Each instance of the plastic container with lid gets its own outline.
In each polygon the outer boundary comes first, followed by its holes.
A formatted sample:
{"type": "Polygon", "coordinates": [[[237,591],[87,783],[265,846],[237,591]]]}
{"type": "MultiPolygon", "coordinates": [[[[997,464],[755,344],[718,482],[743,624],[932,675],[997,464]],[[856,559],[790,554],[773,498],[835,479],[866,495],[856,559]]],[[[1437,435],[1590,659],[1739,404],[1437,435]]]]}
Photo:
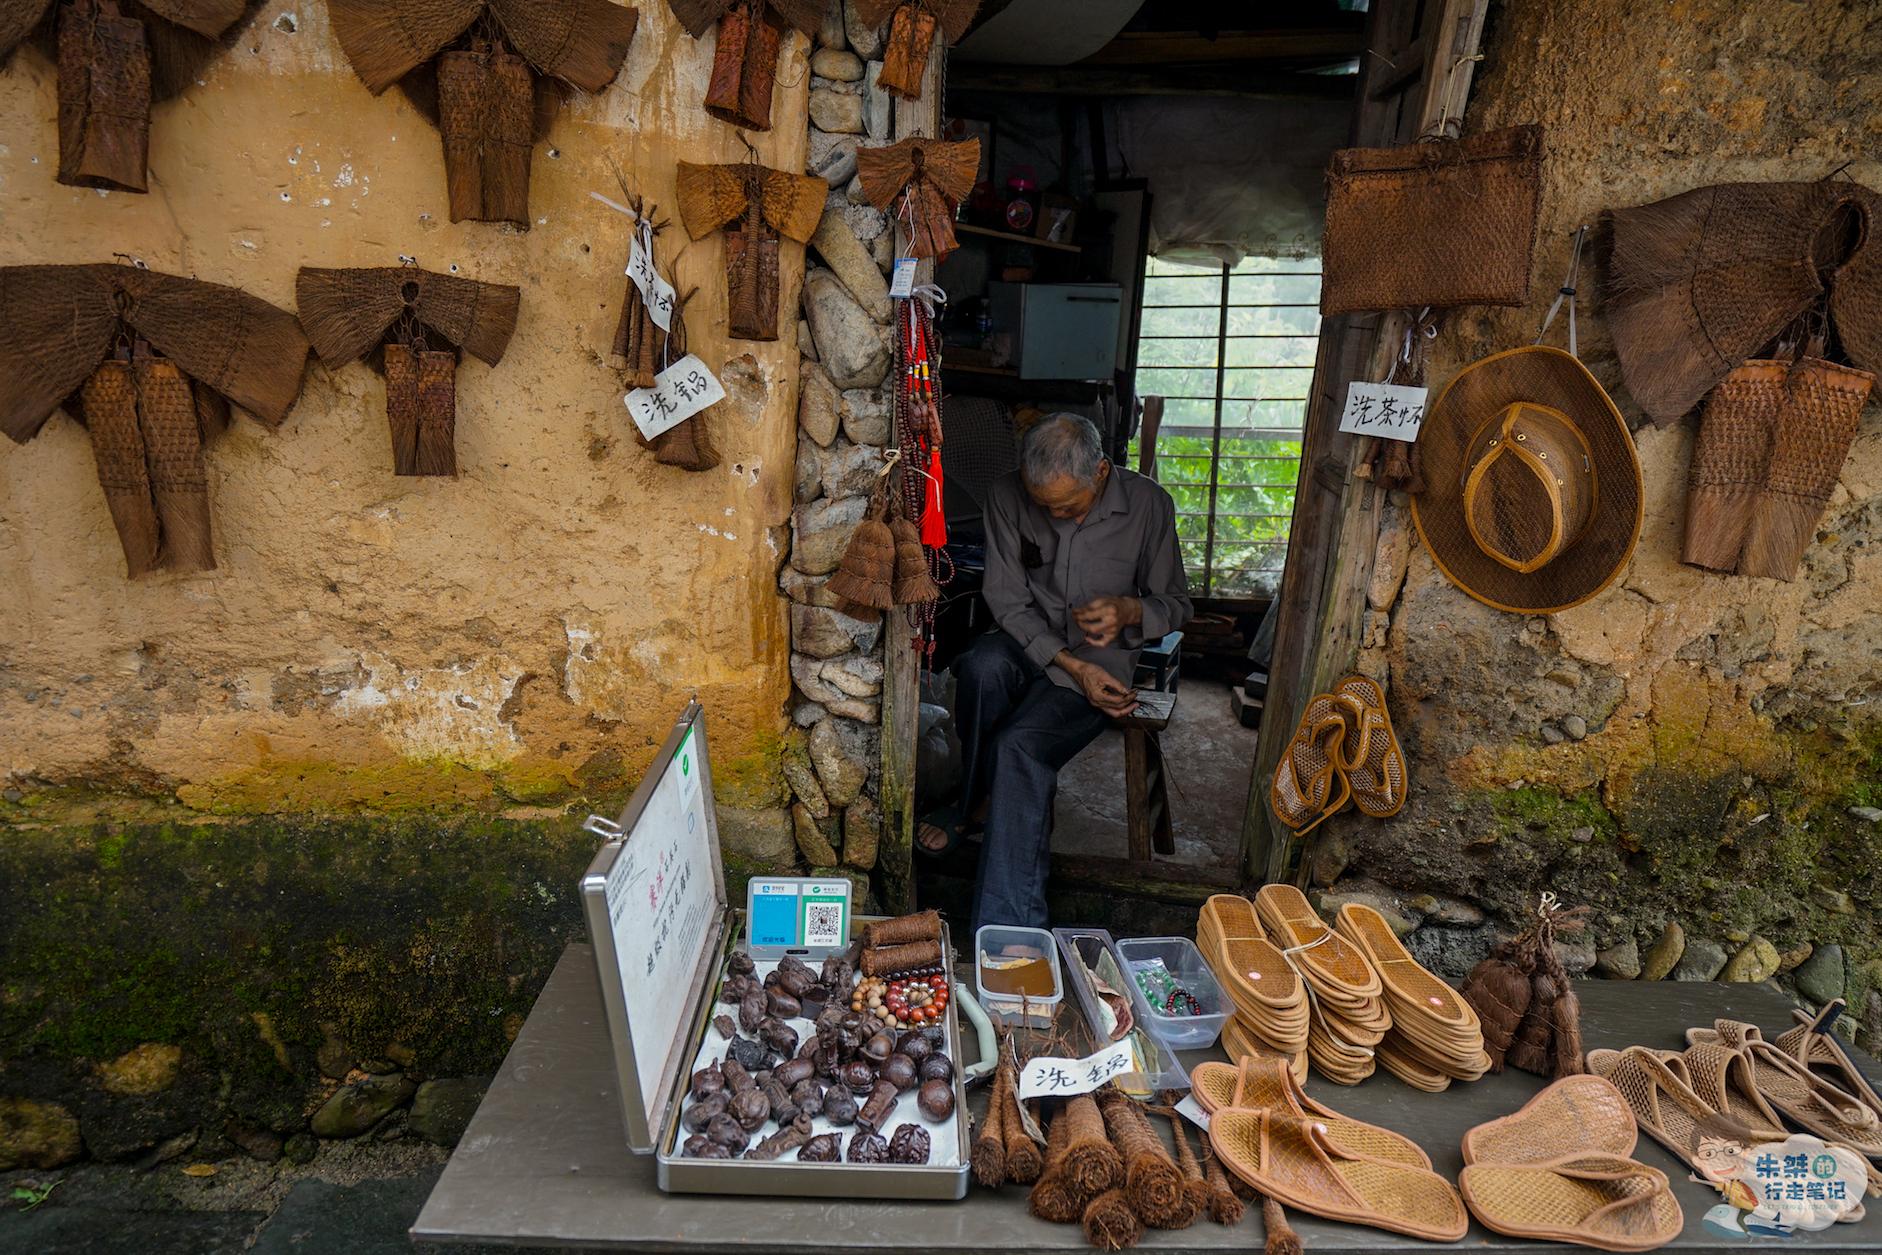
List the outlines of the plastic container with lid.
{"type": "Polygon", "coordinates": [[[1039,1027],[1051,1025],[1065,991],[1054,939],[1047,930],[1017,926],[983,925],[976,931],[974,959],[975,991],[981,1005],[992,1017],[1039,1027]],[[989,968],[989,963],[1018,963],[1017,967],[989,968]]]}
{"type": "MultiPolygon", "coordinates": [[[[1059,946],[1066,979],[1095,1038],[1104,1036],[1109,1021],[1087,972],[1103,972],[1107,984],[1114,982],[1121,988],[1124,981],[1117,963],[1114,939],[1107,930],[1094,928],[1061,928],[1052,930],[1059,946]]],[[[1189,1076],[1169,1047],[1141,1024],[1135,1024],[1129,1035],[1145,1062],[1145,1071],[1120,1078],[1118,1084],[1129,1095],[1145,1100],[1161,1090],[1184,1090],[1190,1087],[1189,1076]]]]}
{"type": "Polygon", "coordinates": [[[1125,970],[1135,1013],[1143,1025],[1173,1050],[1199,1050],[1214,1044],[1231,1012],[1220,986],[1193,942],[1181,937],[1152,938],[1120,939],[1115,943],[1117,955],[1125,970]],[[1159,961],[1178,985],[1194,996],[1201,1009],[1200,1015],[1162,1015],[1161,1008],[1151,1006],[1137,979],[1140,971],[1154,968],[1159,961]]]}

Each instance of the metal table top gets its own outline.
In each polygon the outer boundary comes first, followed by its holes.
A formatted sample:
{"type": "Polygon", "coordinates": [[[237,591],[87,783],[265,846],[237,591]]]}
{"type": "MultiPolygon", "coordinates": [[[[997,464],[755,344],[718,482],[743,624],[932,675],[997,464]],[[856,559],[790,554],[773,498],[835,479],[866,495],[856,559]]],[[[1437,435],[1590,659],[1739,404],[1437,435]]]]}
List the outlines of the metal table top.
{"type": "MultiPolygon", "coordinates": [[[[572,945],[563,955],[471,1124],[411,1231],[418,1240],[627,1250],[784,1251],[926,1249],[1023,1252],[1089,1249],[1078,1226],[1046,1223],[1027,1213],[1024,1188],[975,1189],[957,1203],[859,1203],[662,1194],[655,1185],[653,1159],[632,1154],[625,1145],[597,978],[588,946],[572,945]]],[[[1789,1025],[1791,1003],[1772,987],[1737,984],[1578,981],[1588,1049],[1641,1044],[1678,1048],[1685,1028],[1726,1016],[1760,1023],[1769,1035],[1789,1025]]],[[[1382,1071],[1359,1087],[1344,1088],[1315,1077],[1308,1085],[1314,1096],[1343,1113],[1408,1134],[1427,1149],[1438,1172],[1456,1182],[1462,1133],[1480,1122],[1513,1112],[1543,1087],[1542,1079],[1511,1071],[1434,1095],[1412,1090],[1382,1071]]],[[[1701,1218],[1720,1196],[1698,1183],[1660,1145],[1642,1136],[1635,1157],[1668,1173],[1686,1214],[1686,1231],[1668,1250],[1735,1253],[1777,1248],[1829,1252],[1882,1252],[1882,1206],[1871,1200],[1867,1220],[1777,1242],[1722,1238],[1703,1229],[1701,1218]]],[[[1290,1219],[1314,1255],[1395,1250],[1460,1249],[1483,1252],[1536,1250],[1545,1244],[1499,1236],[1475,1227],[1454,1249],[1289,1211],[1290,1219]]],[[[1259,1249],[1258,1208],[1235,1228],[1200,1221],[1184,1231],[1147,1231],[1141,1249],[1174,1252],[1259,1249]]],[[[1184,1054],[1186,1066],[1221,1055],[1214,1051],[1184,1054]]],[[[1872,1078],[1882,1072],[1865,1059],[1872,1078]]]]}

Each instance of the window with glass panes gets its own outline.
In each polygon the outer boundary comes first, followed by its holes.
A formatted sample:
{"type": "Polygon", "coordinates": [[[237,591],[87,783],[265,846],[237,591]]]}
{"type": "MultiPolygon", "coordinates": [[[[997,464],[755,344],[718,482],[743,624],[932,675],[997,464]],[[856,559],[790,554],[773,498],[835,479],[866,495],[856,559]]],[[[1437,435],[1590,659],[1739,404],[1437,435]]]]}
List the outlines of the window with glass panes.
{"type": "MultiPolygon", "coordinates": [[[[1161,395],[1166,399],[1156,447],[1156,477],[1174,497],[1178,534],[1193,594],[1229,598],[1271,595],[1279,585],[1292,516],[1305,416],[1318,340],[1319,258],[1249,257],[1236,265],[1176,263],[1152,257],[1147,262],[1136,383],[1139,396],[1161,395]]],[[[1134,440],[1129,454],[1135,466],[1139,450],[1134,440]]]]}

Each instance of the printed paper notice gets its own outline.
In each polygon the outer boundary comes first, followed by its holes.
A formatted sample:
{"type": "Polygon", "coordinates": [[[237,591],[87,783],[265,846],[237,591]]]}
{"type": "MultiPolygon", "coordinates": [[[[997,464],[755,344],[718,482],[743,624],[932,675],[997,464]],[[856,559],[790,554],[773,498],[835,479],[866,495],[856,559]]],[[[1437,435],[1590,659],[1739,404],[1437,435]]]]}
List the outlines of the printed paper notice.
{"type": "Polygon", "coordinates": [[[1416,440],[1424,417],[1428,393],[1426,388],[1356,381],[1351,384],[1339,427],[1341,432],[1412,442],[1416,440]]]}
{"type": "Polygon", "coordinates": [[[725,395],[723,387],[704,362],[695,355],[689,354],[658,374],[653,388],[631,390],[623,399],[642,436],[650,440],[723,399],[725,395]]]}
{"type": "Polygon", "coordinates": [[[637,223],[626,272],[640,293],[652,321],[664,331],[669,330],[676,299],[675,289],[659,275],[655,264],[651,224],[643,217],[637,223]]]}
{"type": "Polygon", "coordinates": [[[1127,1041],[1115,1044],[1082,1059],[1073,1059],[1042,1056],[1028,1061],[1021,1070],[1018,1085],[1019,1097],[1023,1099],[1052,1096],[1068,1096],[1091,1092],[1115,1077],[1138,1070],[1135,1053],[1127,1041]]]}
{"type": "Polygon", "coordinates": [[[894,265],[890,294],[893,298],[908,298],[913,293],[917,264],[917,259],[911,256],[897,258],[894,265]]]}

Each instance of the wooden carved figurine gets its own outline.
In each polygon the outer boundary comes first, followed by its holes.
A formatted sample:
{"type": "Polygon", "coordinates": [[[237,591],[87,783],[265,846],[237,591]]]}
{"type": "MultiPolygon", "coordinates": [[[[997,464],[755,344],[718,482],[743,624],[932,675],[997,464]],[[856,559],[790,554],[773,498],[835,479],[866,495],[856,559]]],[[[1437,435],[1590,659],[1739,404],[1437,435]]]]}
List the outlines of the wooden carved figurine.
{"type": "Polygon", "coordinates": [[[675,15],[692,37],[699,38],[716,22],[719,29],[705,107],[712,116],[747,130],[770,130],[772,98],[784,30],[787,25],[814,36],[819,29],[826,0],[668,0],[675,15]]]}
{"type": "Polygon", "coordinates": [[[728,292],[728,334],[734,338],[765,341],[777,339],[780,236],[802,244],[812,237],[822,216],[828,189],[822,179],[768,168],[754,162],[714,165],[679,162],[678,189],[680,214],[690,236],[696,240],[724,227],[728,292]]]}
{"type": "Polygon", "coordinates": [[[60,406],[88,430],[105,499],[133,578],[159,568],[191,573],[215,568],[203,445],[229,424],[232,405],[272,428],[281,424],[299,392],[309,344],[294,316],[240,290],[115,264],[0,267],[0,398],[0,431],[21,444],[33,438],[60,406]]]}
{"type": "Polygon", "coordinates": [[[219,42],[254,6],[251,0],[150,0],[145,4],[116,0],[0,0],[0,64],[28,36],[38,33],[57,66],[58,182],[68,185],[135,192],[146,192],[148,136],[151,104],[176,95],[193,83],[220,47],[219,42]]]}
{"type": "Polygon", "coordinates": [[[884,42],[883,63],[876,82],[882,89],[910,100],[920,100],[922,79],[937,32],[951,45],[958,42],[972,22],[981,0],[855,0],[861,19],[870,27],[879,30],[886,20],[890,28],[884,42]]]}
{"type": "Polygon", "coordinates": [[[890,209],[892,218],[908,232],[911,256],[938,259],[959,246],[951,225],[959,202],[972,190],[978,166],[980,149],[978,138],[955,142],[913,137],[888,146],[858,149],[858,171],[865,196],[878,208],[890,209]]]}
{"type": "Polygon", "coordinates": [[[323,363],[333,369],[378,351],[387,389],[386,410],[392,438],[394,473],[401,476],[455,475],[455,380],[460,348],[494,367],[501,359],[515,327],[520,291],[516,286],[480,282],[411,268],[383,267],[352,269],[302,268],[296,278],[297,303],[303,327],[323,363]]]}
{"type": "Polygon", "coordinates": [[[429,0],[421,5],[392,0],[331,0],[332,27],[356,74],[375,95],[399,81],[417,106],[434,120],[442,134],[451,220],[499,221],[529,227],[528,186],[533,146],[553,116],[563,85],[594,93],[605,89],[619,72],[637,26],[638,10],[602,0],[429,0]]]}

